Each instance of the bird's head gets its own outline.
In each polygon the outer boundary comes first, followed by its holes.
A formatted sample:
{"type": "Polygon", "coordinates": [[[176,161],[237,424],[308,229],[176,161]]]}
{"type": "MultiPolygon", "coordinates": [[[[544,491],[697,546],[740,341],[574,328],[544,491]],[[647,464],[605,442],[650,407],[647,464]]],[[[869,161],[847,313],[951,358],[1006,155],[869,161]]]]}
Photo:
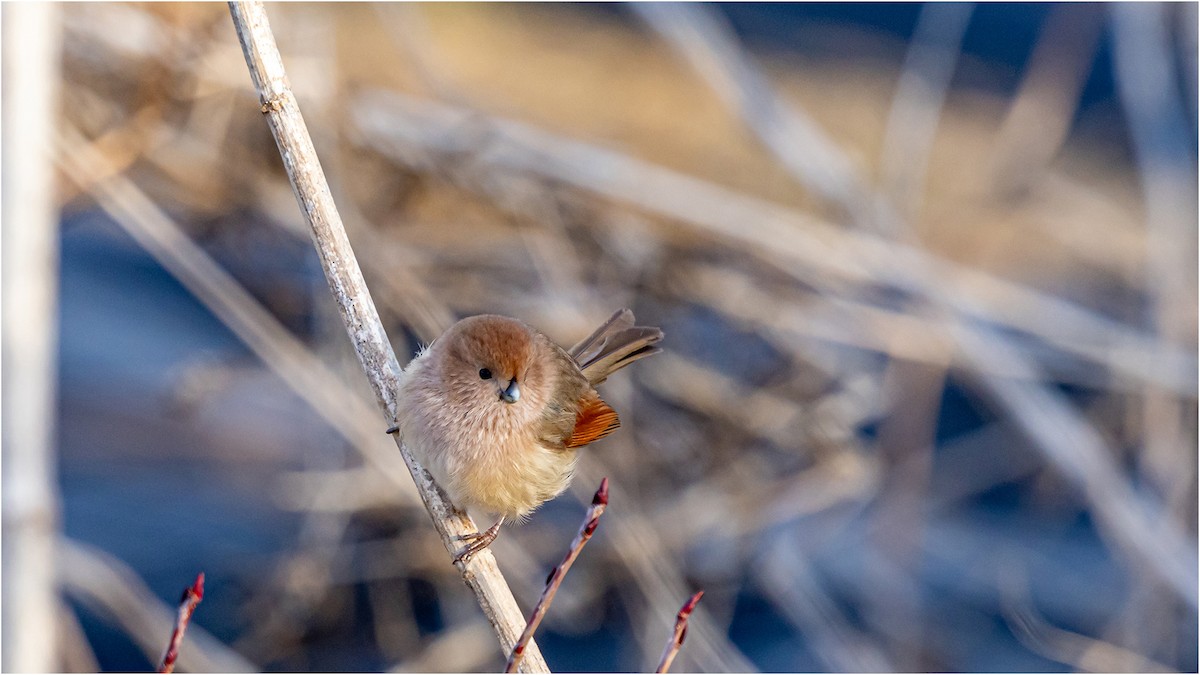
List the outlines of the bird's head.
{"type": "Polygon", "coordinates": [[[544,348],[533,329],[518,320],[495,315],[481,315],[464,319],[455,324],[444,336],[445,344],[442,353],[442,377],[457,394],[482,404],[499,402],[508,405],[517,405],[524,401],[545,398],[540,388],[546,385],[547,358],[540,354],[544,348]]]}

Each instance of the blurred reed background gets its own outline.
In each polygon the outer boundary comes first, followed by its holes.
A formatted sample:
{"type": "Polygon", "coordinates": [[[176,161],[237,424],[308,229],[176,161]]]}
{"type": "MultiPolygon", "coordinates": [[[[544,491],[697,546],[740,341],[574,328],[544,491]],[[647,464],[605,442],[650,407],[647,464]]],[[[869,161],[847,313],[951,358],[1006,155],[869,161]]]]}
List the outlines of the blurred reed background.
{"type": "MultiPolygon", "coordinates": [[[[574,488],[492,547],[521,605],[528,610],[570,539],[602,475],[612,480],[611,506],[537,636],[553,670],[622,671],[653,669],[679,606],[695,588],[706,589],[676,671],[1197,671],[1197,342],[1196,4],[1141,4],[718,5],[272,4],[268,11],[294,87],[373,294],[402,362],[459,316],[488,311],[520,317],[569,345],[621,305],[667,333],[666,351],[604,385],[625,425],[585,453],[574,488]]],[[[503,661],[491,631],[432,530],[350,349],[262,115],[224,4],[70,4],[33,7],[4,3],[4,670],[148,670],[158,663],[180,591],[202,570],[208,582],[179,663],[182,670],[497,671],[503,661]],[[303,384],[319,362],[337,374],[318,387],[303,384]]]]}

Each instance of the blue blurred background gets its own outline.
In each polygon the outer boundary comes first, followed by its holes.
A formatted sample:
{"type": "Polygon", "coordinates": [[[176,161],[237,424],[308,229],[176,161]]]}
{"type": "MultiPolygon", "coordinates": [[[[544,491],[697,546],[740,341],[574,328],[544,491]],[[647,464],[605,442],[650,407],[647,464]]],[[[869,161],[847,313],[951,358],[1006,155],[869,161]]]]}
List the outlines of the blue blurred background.
{"type": "MultiPolygon", "coordinates": [[[[271,23],[360,260],[402,363],[454,318],[485,311],[517,315],[568,345],[621,305],[667,333],[666,351],[604,386],[624,423],[621,433],[589,450],[573,490],[500,538],[493,550],[525,610],[570,539],[600,476],[614,481],[613,504],[537,635],[552,670],[591,672],[652,670],[679,605],[697,588],[707,590],[676,671],[1196,671],[1196,4],[816,4],[272,4],[271,23]]],[[[418,504],[377,414],[338,427],[259,353],[296,346],[267,336],[253,350],[225,313],[254,304],[335,376],[329,389],[371,403],[253,93],[224,4],[56,5],[61,74],[54,134],[58,252],[51,442],[62,609],[50,669],[135,671],[155,668],[178,594],[202,570],[207,580],[181,670],[496,671],[504,658],[418,504]],[[214,260],[240,291],[221,290],[197,258],[214,260]],[[104,158],[102,165],[71,164],[85,146],[104,158]]],[[[18,548],[19,509],[5,501],[5,557],[18,548]]],[[[20,394],[7,379],[22,357],[5,355],[5,417],[20,394]]],[[[5,435],[5,488],[11,492],[14,449],[21,438],[5,435]]],[[[22,320],[5,296],[5,335],[22,320]]]]}

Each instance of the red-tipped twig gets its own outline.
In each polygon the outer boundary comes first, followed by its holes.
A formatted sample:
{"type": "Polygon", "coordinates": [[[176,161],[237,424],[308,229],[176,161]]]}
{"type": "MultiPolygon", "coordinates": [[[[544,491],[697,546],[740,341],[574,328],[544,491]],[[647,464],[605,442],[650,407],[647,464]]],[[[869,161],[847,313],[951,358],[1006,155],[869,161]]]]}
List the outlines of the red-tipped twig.
{"type": "Polygon", "coordinates": [[[608,504],[608,478],[603,478],[582,525],[562,562],[556,567],[548,578],[545,588],[527,623],[525,629],[513,648],[506,666],[505,673],[515,673],[522,659],[524,650],[542,620],[567,572],[597,528],[599,519],[608,504]]]}
{"type": "Polygon", "coordinates": [[[176,621],[168,646],[158,670],[159,673],[169,673],[173,672],[175,664],[184,633],[195,609],[203,597],[204,575],[202,571],[197,576],[193,585],[185,588],[181,598],[176,621]]]}
{"type": "Polygon", "coordinates": [[[678,613],[673,634],[666,646],[657,669],[655,673],[666,673],[669,669],[678,653],[686,636],[689,617],[704,594],[703,589],[694,594],[683,606],[678,613]]]}

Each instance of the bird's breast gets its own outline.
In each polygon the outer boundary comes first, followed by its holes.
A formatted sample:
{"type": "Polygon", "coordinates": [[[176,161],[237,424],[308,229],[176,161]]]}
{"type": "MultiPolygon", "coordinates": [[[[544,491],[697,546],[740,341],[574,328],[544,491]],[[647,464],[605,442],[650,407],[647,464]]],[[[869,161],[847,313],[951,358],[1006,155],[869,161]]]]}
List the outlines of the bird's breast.
{"type": "Polygon", "coordinates": [[[575,465],[576,452],[563,448],[561,419],[573,415],[546,401],[538,407],[524,397],[516,403],[474,400],[467,403],[448,395],[446,388],[431,380],[423,387],[411,388],[406,398],[414,403],[401,429],[419,459],[458,506],[465,508],[478,508],[513,518],[523,518],[544,502],[558,495],[567,487],[575,465]]]}

